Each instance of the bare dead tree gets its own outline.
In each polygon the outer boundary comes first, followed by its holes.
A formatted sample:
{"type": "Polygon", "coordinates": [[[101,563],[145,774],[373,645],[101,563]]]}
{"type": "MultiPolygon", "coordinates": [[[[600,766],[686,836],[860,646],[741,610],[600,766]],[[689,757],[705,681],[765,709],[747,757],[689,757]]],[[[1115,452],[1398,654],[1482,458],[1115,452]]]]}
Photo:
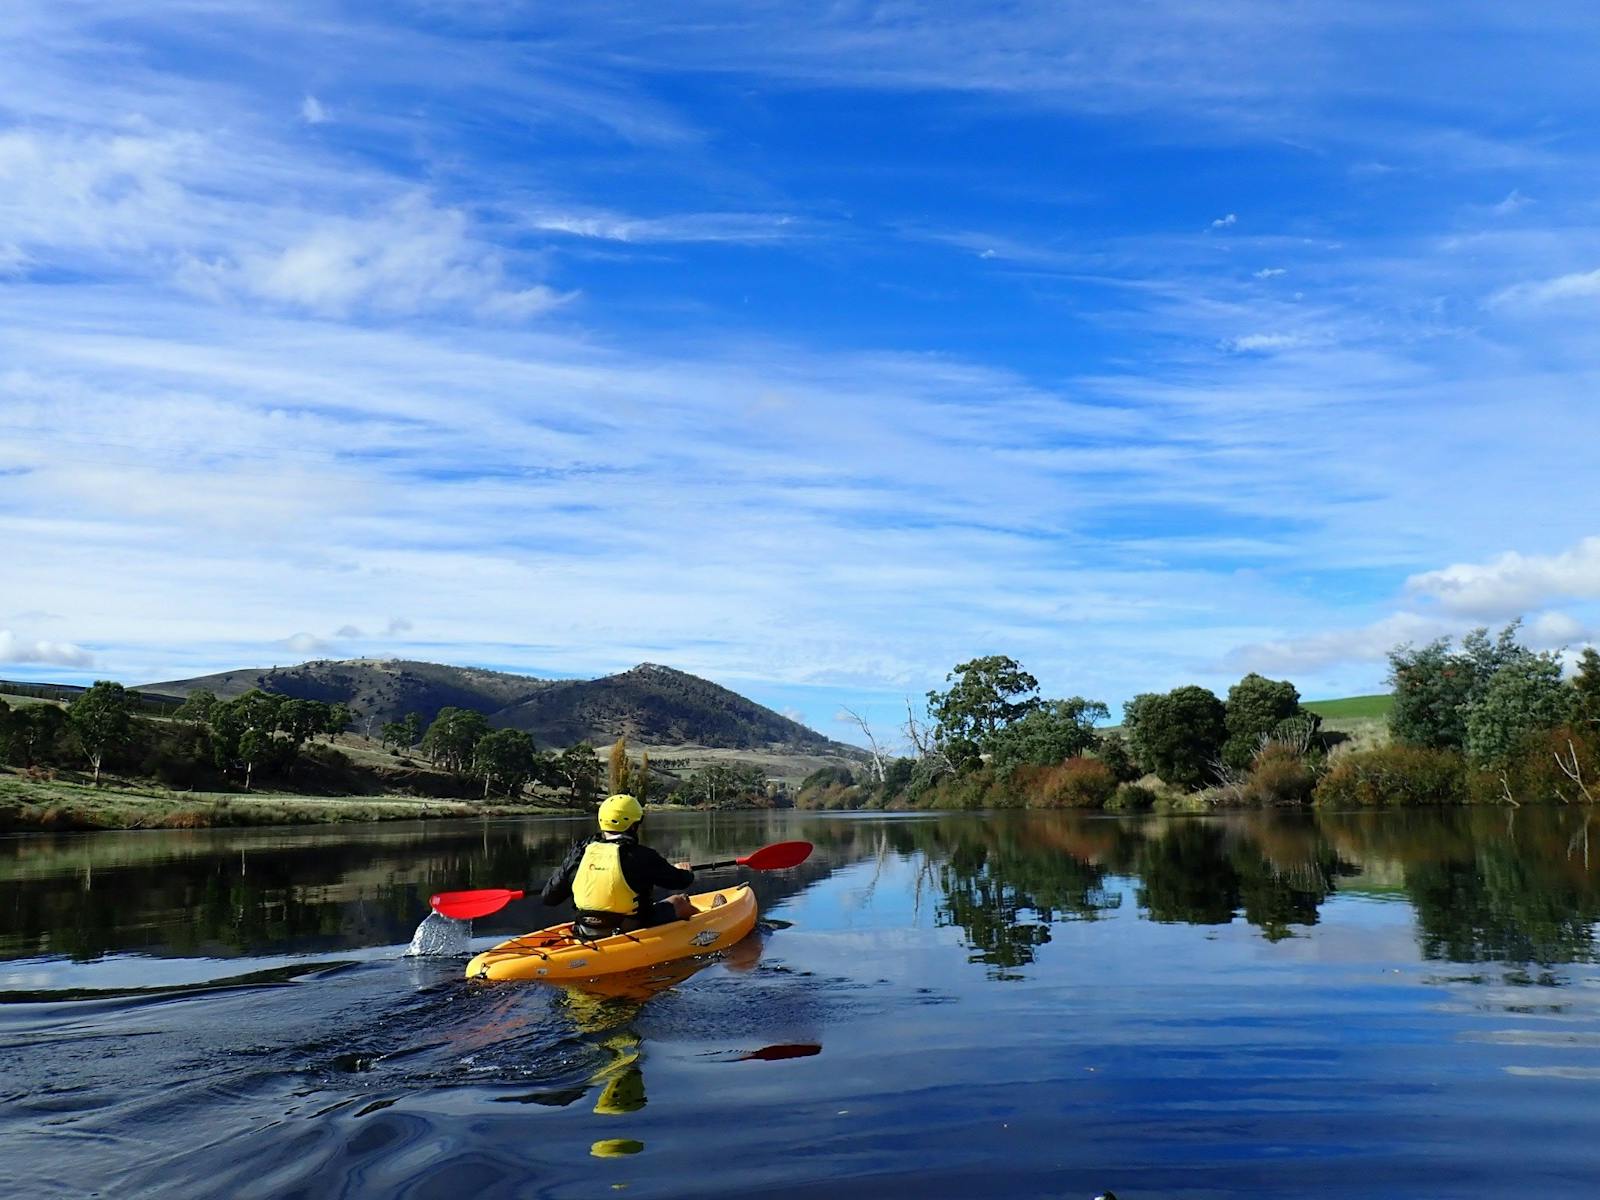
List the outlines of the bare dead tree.
{"type": "Polygon", "coordinates": [[[929,757],[933,744],[932,734],[926,722],[916,716],[911,700],[907,696],[906,701],[907,718],[904,726],[907,739],[914,751],[916,757],[920,759],[929,757]]]}
{"type": "Polygon", "coordinates": [[[912,706],[911,699],[906,697],[906,717],[905,731],[907,740],[913,748],[916,758],[928,762],[941,772],[953,773],[956,768],[944,749],[939,743],[933,729],[926,720],[917,716],[912,706]]]}
{"type": "Polygon", "coordinates": [[[1583,778],[1582,767],[1573,742],[1569,737],[1567,741],[1567,753],[1565,758],[1558,750],[1554,755],[1558,768],[1577,786],[1585,801],[1591,804],[1596,803],[1596,798],[1590,791],[1583,778]]]}
{"type": "Polygon", "coordinates": [[[865,719],[855,711],[847,707],[841,706],[842,713],[860,729],[869,744],[872,763],[872,774],[874,782],[880,783],[884,781],[886,773],[884,758],[881,748],[865,719]]]}
{"type": "Polygon", "coordinates": [[[1502,771],[1499,777],[1499,781],[1501,785],[1503,799],[1514,808],[1519,808],[1520,804],[1513,796],[1509,787],[1508,779],[1506,773],[1502,771]]]}
{"type": "MultiPolygon", "coordinates": [[[[1245,787],[1249,777],[1249,771],[1232,767],[1221,758],[1217,757],[1209,761],[1208,766],[1216,782],[1217,789],[1232,802],[1240,802],[1244,799],[1245,787]]],[[[1271,740],[1267,735],[1263,735],[1262,742],[1263,749],[1271,740]]]]}

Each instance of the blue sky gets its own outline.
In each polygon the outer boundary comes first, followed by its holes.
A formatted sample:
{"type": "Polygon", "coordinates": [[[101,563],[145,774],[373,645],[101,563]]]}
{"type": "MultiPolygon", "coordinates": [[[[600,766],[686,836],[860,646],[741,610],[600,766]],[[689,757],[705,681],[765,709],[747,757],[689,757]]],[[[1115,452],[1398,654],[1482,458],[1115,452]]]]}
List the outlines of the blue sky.
{"type": "Polygon", "coordinates": [[[841,703],[891,728],[904,705],[974,654],[1012,653],[1054,694],[1106,699],[1198,681],[1220,691],[1250,668],[1293,679],[1309,697],[1378,690],[1387,647],[1524,615],[1538,645],[1579,647],[1600,631],[1600,364],[1599,19],[1588,5],[1345,3],[534,3],[16,0],[0,39],[0,671],[14,677],[142,681],[313,657],[406,656],[545,674],[597,675],[649,659],[709,676],[839,737],[841,703]]]}

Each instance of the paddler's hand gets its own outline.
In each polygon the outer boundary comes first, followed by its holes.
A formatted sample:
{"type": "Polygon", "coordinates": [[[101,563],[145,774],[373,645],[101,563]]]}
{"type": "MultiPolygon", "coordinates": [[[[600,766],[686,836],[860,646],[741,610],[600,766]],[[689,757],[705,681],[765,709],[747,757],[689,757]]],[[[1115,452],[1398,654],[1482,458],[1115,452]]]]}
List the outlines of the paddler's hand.
{"type": "Polygon", "coordinates": [[[690,870],[690,863],[686,861],[673,864],[676,870],[686,871],[690,870]]]}

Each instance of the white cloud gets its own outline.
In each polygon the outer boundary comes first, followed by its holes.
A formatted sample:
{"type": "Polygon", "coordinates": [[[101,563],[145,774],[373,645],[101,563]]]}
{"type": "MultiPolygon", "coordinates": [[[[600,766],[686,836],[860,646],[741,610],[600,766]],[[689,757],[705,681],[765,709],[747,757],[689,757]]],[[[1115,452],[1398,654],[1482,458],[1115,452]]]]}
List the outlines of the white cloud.
{"type": "Polygon", "coordinates": [[[309,633],[302,631],[273,643],[275,647],[285,649],[298,654],[321,654],[330,652],[335,649],[333,644],[309,633]]]}
{"type": "Polygon", "coordinates": [[[1590,636],[1590,632],[1583,622],[1564,612],[1552,611],[1538,614],[1526,623],[1527,641],[1535,647],[1542,649],[1560,649],[1585,640],[1590,636]]]}
{"type": "Polygon", "coordinates": [[[1600,269],[1590,271],[1570,273],[1546,280],[1521,283],[1503,289],[1489,299],[1490,308],[1531,309],[1563,304],[1575,301],[1586,302],[1600,299],[1600,269]]]}
{"type": "Polygon", "coordinates": [[[1225,343],[1226,348],[1237,353],[1260,353],[1291,349],[1305,345],[1307,339],[1297,334],[1254,334],[1231,339],[1225,343]]]}
{"type": "Polygon", "coordinates": [[[1498,216],[1508,216],[1533,203],[1532,199],[1522,194],[1519,190],[1514,188],[1503,200],[1492,206],[1491,210],[1498,216]]]}
{"type": "Polygon", "coordinates": [[[1211,228],[1215,229],[1219,229],[1231,227],[1236,224],[1238,219],[1235,213],[1230,212],[1223,217],[1215,219],[1211,222],[1211,228]]]}
{"type": "Polygon", "coordinates": [[[1427,641],[1454,631],[1449,623],[1411,613],[1396,613],[1366,626],[1243,645],[1228,653],[1224,661],[1229,669],[1239,672],[1257,671],[1267,673],[1319,672],[1329,667],[1353,662],[1379,663],[1384,661],[1389,651],[1402,643],[1427,641]]]}
{"type": "Polygon", "coordinates": [[[464,306],[483,315],[519,320],[551,308],[569,299],[542,285],[525,288],[510,286],[499,254],[471,238],[467,217],[461,210],[437,206],[421,195],[408,196],[369,218],[326,218],[286,246],[243,254],[236,260],[191,264],[187,278],[197,286],[241,293],[326,316],[340,317],[361,311],[399,316],[464,306]]]}
{"type": "Polygon", "coordinates": [[[1552,555],[1525,555],[1512,550],[1484,563],[1461,563],[1410,577],[1406,582],[1407,592],[1434,601],[1447,612],[1488,619],[1506,619],[1560,600],[1600,598],[1600,536],[1590,536],[1564,552],[1552,555]]]}
{"type": "Polygon", "coordinates": [[[94,664],[94,656],[73,643],[32,639],[21,636],[8,629],[0,629],[0,664],[44,664],[86,669],[94,664]]]}
{"type": "Polygon", "coordinates": [[[726,243],[759,244],[792,240],[812,232],[811,225],[786,214],[740,213],[736,212],[683,213],[665,217],[644,218],[597,211],[547,211],[535,213],[525,218],[529,228],[581,238],[637,244],[668,243],[726,243]]]}
{"type": "Polygon", "coordinates": [[[307,94],[302,101],[300,112],[302,120],[309,125],[319,125],[329,122],[332,118],[331,113],[315,96],[307,94]]]}
{"type": "Polygon", "coordinates": [[[1287,274],[1285,268],[1270,267],[1272,268],[1263,268],[1254,272],[1254,277],[1258,279],[1265,279],[1277,277],[1287,274]]]}
{"type": "Polygon", "coordinates": [[[336,630],[334,636],[341,639],[364,640],[375,637],[384,637],[391,638],[409,632],[414,628],[412,622],[405,618],[393,617],[387,621],[381,633],[369,633],[361,628],[352,624],[347,624],[336,630]]]}

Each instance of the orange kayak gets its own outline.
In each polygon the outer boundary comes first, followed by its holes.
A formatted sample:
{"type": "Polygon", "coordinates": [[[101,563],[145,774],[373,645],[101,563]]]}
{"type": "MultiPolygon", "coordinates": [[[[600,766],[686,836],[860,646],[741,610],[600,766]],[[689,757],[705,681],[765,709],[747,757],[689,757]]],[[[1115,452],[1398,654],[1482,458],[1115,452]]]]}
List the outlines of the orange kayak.
{"type": "Polygon", "coordinates": [[[754,926],[757,914],[755,897],[748,885],[740,884],[730,888],[690,896],[696,911],[689,919],[592,940],[576,937],[570,921],[505,941],[473,957],[465,971],[468,979],[507,980],[578,980],[632,970],[674,960],[725,950],[741,940],[754,926]]]}

